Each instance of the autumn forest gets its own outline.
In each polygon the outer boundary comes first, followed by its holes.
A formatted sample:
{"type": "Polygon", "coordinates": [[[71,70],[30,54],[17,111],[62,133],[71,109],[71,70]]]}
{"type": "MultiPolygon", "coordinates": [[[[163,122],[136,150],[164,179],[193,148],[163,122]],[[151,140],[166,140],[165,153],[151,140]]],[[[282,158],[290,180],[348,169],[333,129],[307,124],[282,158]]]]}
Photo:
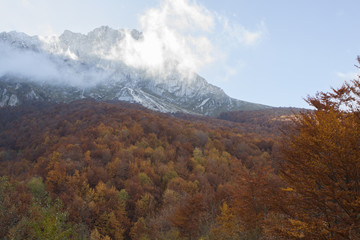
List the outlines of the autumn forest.
{"type": "Polygon", "coordinates": [[[0,239],[130,239],[134,240],[167,239],[334,239],[360,239],[360,80],[354,80],[333,91],[306,98],[313,110],[288,109],[284,108],[245,112],[230,112],[221,114],[218,118],[203,117],[181,114],[164,114],[148,110],[138,105],[122,102],[100,102],[85,99],[65,104],[37,103],[0,109],[0,239]]]}

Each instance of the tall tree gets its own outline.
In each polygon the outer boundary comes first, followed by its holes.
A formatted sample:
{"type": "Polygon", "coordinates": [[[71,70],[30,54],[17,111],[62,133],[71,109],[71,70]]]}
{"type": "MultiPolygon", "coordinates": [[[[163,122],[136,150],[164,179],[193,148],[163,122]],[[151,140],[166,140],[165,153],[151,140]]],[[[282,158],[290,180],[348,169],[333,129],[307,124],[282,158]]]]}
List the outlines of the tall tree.
{"type": "Polygon", "coordinates": [[[282,147],[283,159],[280,168],[280,174],[283,180],[288,184],[288,188],[282,189],[288,194],[284,202],[287,206],[281,214],[273,216],[272,223],[277,223],[281,225],[269,231],[288,239],[360,239],[360,120],[360,76],[359,79],[346,83],[340,88],[328,93],[319,93],[314,97],[308,97],[307,102],[316,110],[298,114],[295,118],[291,127],[286,132],[282,147]]]}

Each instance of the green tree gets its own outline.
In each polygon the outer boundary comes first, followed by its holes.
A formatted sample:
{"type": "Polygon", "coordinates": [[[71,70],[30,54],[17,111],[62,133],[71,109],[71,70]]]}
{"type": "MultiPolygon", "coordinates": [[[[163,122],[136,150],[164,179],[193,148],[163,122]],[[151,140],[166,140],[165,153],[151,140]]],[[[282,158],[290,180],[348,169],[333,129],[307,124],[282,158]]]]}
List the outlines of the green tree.
{"type": "Polygon", "coordinates": [[[29,206],[31,201],[31,195],[20,185],[9,180],[9,178],[5,176],[0,177],[0,239],[6,239],[8,234],[11,229],[16,227],[21,221],[22,217],[26,215],[29,206]]]}
{"type": "Polygon", "coordinates": [[[76,226],[73,226],[68,220],[68,213],[63,210],[63,205],[60,199],[56,199],[54,202],[45,190],[45,185],[40,177],[34,177],[26,184],[32,195],[32,200],[27,212],[17,224],[17,225],[11,228],[8,235],[10,239],[52,239],[58,240],[69,239],[73,239],[77,238],[76,234],[76,226]]]}
{"type": "Polygon", "coordinates": [[[50,200],[46,206],[42,206],[34,202],[30,209],[30,218],[27,223],[31,230],[31,239],[47,240],[48,239],[60,240],[65,239],[71,239],[74,235],[74,229],[72,225],[67,222],[68,214],[65,212],[61,212],[62,204],[60,200],[56,200],[51,204],[50,200]]]}

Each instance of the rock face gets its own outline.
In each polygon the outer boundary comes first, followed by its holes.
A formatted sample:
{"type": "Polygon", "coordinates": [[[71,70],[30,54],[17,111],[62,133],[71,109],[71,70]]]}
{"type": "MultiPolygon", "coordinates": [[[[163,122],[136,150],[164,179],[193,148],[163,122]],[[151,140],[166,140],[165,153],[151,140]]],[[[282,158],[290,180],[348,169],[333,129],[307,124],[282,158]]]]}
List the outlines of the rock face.
{"type": "Polygon", "coordinates": [[[129,42],[138,42],[143,40],[142,33],[135,30],[115,30],[108,27],[100,27],[85,35],[66,31],[58,37],[43,38],[36,36],[30,36],[19,32],[0,33],[0,55],[5,56],[0,58],[0,107],[7,106],[14,106],[29,101],[43,101],[68,102],[83,98],[93,98],[97,100],[120,100],[138,103],[148,108],[163,112],[181,112],[214,116],[226,111],[239,110],[252,110],[270,108],[266,106],[229,98],[220,88],[210,84],[197,74],[185,74],[170,70],[165,74],[149,74],[149,69],[137,68],[128,64],[125,55],[124,50],[129,42]]]}

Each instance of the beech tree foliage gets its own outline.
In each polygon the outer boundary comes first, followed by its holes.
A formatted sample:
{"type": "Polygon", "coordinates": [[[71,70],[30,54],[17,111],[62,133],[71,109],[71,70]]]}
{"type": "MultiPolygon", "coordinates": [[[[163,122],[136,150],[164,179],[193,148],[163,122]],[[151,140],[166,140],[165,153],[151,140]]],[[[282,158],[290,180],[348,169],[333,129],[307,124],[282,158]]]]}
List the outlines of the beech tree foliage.
{"type": "Polygon", "coordinates": [[[286,207],[281,211],[272,217],[271,221],[276,223],[270,232],[288,239],[360,239],[360,79],[355,79],[339,88],[327,93],[320,92],[314,97],[308,97],[307,101],[315,110],[302,113],[297,115],[291,126],[285,133],[282,146],[283,159],[280,165],[280,175],[287,185],[283,190],[286,194],[282,201],[286,207]]]}
{"type": "Polygon", "coordinates": [[[214,239],[217,227],[223,232],[217,236],[227,235],[222,218],[217,218],[222,211],[222,206],[228,204],[231,212],[240,207],[241,210],[235,212],[242,227],[238,232],[247,231],[246,227],[253,228],[261,235],[261,219],[264,215],[262,205],[267,204],[264,198],[251,202],[252,195],[247,195],[248,189],[254,189],[254,196],[262,198],[261,188],[266,186],[264,177],[259,171],[251,170],[251,181],[239,176],[247,176],[251,167],[255,169],[258,164],[270,161],[274,139],[268,131],[265,137],[251,130],[257,126],[245,127],[237,123],[203,117],[185,116],[175,116],[154,112],[133,104],[98,102],[82,100],[66,104],[35,103],[31,105],[0,109],[0,175],[4,176],[0,182],[0,239],[12,239],[53,238],[70,239],[214,239]],[[242,202],[232,201],[240,196],[245,198],[242,202]],[[249,212],[248,216],[239,216],[249,212]]]}

